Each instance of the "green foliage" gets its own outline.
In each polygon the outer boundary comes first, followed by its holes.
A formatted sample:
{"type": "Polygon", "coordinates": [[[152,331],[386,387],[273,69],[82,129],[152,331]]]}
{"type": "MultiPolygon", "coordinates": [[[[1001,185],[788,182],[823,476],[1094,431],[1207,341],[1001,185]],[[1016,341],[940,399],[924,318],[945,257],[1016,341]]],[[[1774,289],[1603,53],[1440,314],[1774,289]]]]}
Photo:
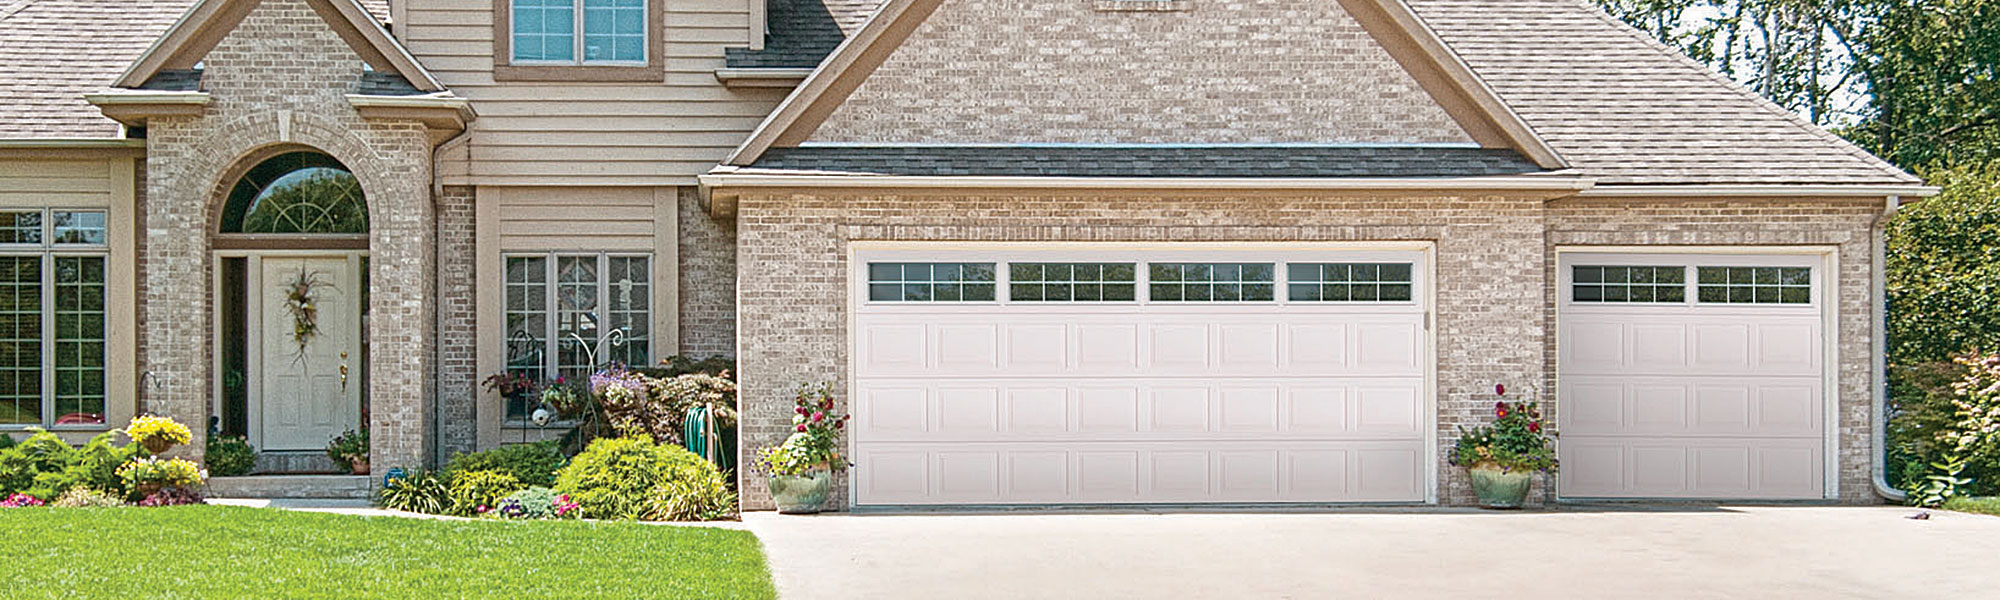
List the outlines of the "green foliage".
{"type": "Polygon", "coordinates": [[[0,433],[0,450],[13,447],[18,443],[16,441],[12,436],[5,433],[0,433]]]}
{"type": "Polygon", "coordinates": [[[1945,188],[1940,196],[1904,208],[1889,226],[1890,239],[1887,275],[1891,355],[1898,366],[1948,362],[1952,356],[1977,349],[2000,351],[2000,161],[1984,166],[1941,170],[1929,174],[1930,181],[1945,188]]]}
{"type": "Polygon", "coordinates": [[[367,460],[370,451],[369,430],[365,428],[358,431],[348,430],[330,441],[326,451],[328,456],[335,461],[344,464],[350,464],[356,460],[367,460]]]}
{"type": "Polygon", "coordinates": [[[1537,404],[1528,402],[1509,403],[1501,401],[1495,403],[1495,421],[1491,424],[1468,429],[1461,426],[1456,444],[1450,460],[1451,464],[1466,467],[1492,466],[1507,470],[1552,470],[1558,465],[1553,443],[1542,429],[1541,418],[1537,404]]]}
{"type": "Polygon", "coordinates": [[[416,469],[402,478],[393,480],[378,493],[377,503],[386,509],[429,514],[445,514],[452,506],[451,494],[443,478],[433,471],[416,469]]]}
{"type": "Polygon", "coordinates": [[[142,444],[152,441],[169,446],[188,443],[192,439],[190,430],[185,426],[168,417],[146,415],[135,418],[124,431],[131,439],[142,444]]]}
{"type": "Polygon", "coordinates": [[[2000,0],[1845,0],[1858,14],[1859,25],[1847,38],[1855,56],[1857,79],[1866,88],[1870,103],[1860,124],[1845,133],[1856,142],[1904,168],[1919,172],[2000,160],[2000,67],[2000,0]]]}
{"type": "Polygon", "coordinates": [[[1947,510],[2000,516],[2000,497],[1982,497],[1956,496],[1945,501],[1941,507],[1947,510]]]}
{"type": "Polygon", "coordinates": [[[543,441],[526,444],[508,445],[477,453],[460,453],[454,456],[444,468],[445,479],[453,479],[457,474],[474,471],[498,471],[510,475],[522,485],[546,487],[554,486],[555,474],[567,461],[555,441],[543,441]]]}
{"type": "Polygon", "coordinates": [[[711,375],[734,380],[733,373],[736,367],[734,359],[725,356],[717,355],[702,359],[695,359],[685,356],[676,355],[662,360],[658,366],[651,368],[634,370],[654,379],[664,379],[691,374],[711,375]]]}
{"type": "Polygon", "coordinates": [[[734,510],[732,499],[717,494],[709,485],[719,482],[726,490],[727,482],[710,463],[677,446],[659,444],[643,434],[617,438],[606,438],[595,441],[558,473],[556,491],[569,496],[581,506],[583,516],[587,518],[661,520],[696,518],[720,518],[734,510]]]}
{"type": "Polygon", "coordinates": [[[523,484],[511,475],[500,471],[485,470],[456,473],[449,480],[450,513],[465,516],[474,516],[490,510],[498,504],[499,500],[524,488],[523,484]]]}
{"type": "Polygon", "coordinates": [[[758,451],[756,465],[760,470],[779,475],[803,475],[818,469],[844,470],[849,464],[840,454],[840,436],[851,415],[837,414],[830,384],[822,383],[814,385],[803,385],[796,391],[793,421],[794,432],[779,446],[763,448],[758,451]]]}
{"type": "Polygon", "coordinates": [[[110,443],[116,434],[109,432],[95,436],[81,448],[73,448],[52,433],[34,429],[31,436],[18,444],[0,450],[0,497],[21,492],[45,501],[53,500],[69,490],[80,487],[112,493],[120,493],[125,489],[118,474],[119,466],[145,452],[135,444],[117,446],[110,443]]]}
{"type": "Polygon", "coordinates": [[[190,487],[202,484],[206,478],[199,465],[190,460],[178,458],[165,460],[154,457],[148,457],[123,464],[117,470],[117,474],[122,481],[126,490],[138,490],[141,486],[154,485],[169,487],[190,487]]]}
{"type": "Polygon", "coordinates": [[[216,436],[208,438],[204,458],[212,476],[231,477],[249,474],[254,467],[255,453],[253,448],[243,436],[216,436]]]}
{"type": "Polygon", "coordinates": [[[1961,476],[1967,464],[1964,456],[1955,452],[1947,454],[1945,458],[1931,464],[1933,471],[1920,481],[1913,482],[1908,491],[1908,501],[1913,505],[1925,507],[1940,507],[1950,500],[1961,495],[1961,490],[1972,481],[1961,476]]]}
{"type": "Polygon", "coordinates": [[[369,224],[365,199],[358,181],[352,174],[334,169],[319,168],[302,171],[305,175],[298,180],[276,182],[258,199],[243,218],[242,233],[367,233],[369,224]]]}

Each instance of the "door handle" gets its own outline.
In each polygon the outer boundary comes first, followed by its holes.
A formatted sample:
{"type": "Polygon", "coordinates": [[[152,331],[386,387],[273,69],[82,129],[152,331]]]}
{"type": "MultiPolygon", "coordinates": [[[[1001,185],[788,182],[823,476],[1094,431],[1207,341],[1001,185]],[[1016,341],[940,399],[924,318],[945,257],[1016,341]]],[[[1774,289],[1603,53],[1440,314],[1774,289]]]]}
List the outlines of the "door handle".
{"type": "Polygon", "coordinates": [[[349,368],[347,361],[349,353],[344,351],[340,353],[341,363],[338,370],[339,374],[340,382],[343,392],[347,389],[349,377],[349,368]]]}

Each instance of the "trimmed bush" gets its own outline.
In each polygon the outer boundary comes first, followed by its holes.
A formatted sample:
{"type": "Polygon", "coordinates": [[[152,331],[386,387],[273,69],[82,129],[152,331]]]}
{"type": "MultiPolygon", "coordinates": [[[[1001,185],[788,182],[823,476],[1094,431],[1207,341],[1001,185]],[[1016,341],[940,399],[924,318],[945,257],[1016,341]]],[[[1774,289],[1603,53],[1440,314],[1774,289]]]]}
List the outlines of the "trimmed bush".
{"type": "Polygon", "coordinates": [[[556,471],[562,468],[567,460],[560,450],[556,441],[543,441],[526,444],[509,445],[482,452],[456,454],[443,469],[445,480],[453,479],[457,474],[475,471],[498,471],[510,475],[524,486],[550,487],[554,485],[556,471]]]}
{"type": "Polygon", "coordinates": [[[230,477],[250,474],[256,461],[254,449],[243,436],[220,436],[208,438],[204,459],[212,476],[230,477]]]}
{"type": "Polygon", "coordinates": [[[379,492],[378,504],[386,509],[429,514],[444,514],[453,507],[450,492],[444,480],[434,471],[418,469],[399,479],[394,480],[379,492]]]}
{"type": "Polygon", "coordinates": [[[502,499],[526,487],[510,474],[492,469],[459,473],[451,476],[449,484],[452,513],[465,516],[475,516],[493,508],[502,499]]]}
{"type": "Polygon", "coordinates": [[[555,491],[568,495],[581,506],[583,516],[588,518],[657,520],[725,518],[734,511],[733,496],[727,494],[727,483],[710,463],[678,446],[658,444],[645,434],[618,438],[603,438],[595,441],[558,473],[555,491]],[[715,484],[719,484],[723,493],[716,493],[715,484]]]}
{"type": "Polygon", "coordinates": [[[113,493],[121,493],[124,489],[117,472],[120,466],[144,452],[135,443],[117,447],[110,442],[116,434],[107,432],[94,437],[81,448],[73,448],[51,432],[36,430],[28,439],[8,448],[0,449],[0,495],[23,493],[45,501],[53,500],[73,488],[82,487],[113,493]]]}

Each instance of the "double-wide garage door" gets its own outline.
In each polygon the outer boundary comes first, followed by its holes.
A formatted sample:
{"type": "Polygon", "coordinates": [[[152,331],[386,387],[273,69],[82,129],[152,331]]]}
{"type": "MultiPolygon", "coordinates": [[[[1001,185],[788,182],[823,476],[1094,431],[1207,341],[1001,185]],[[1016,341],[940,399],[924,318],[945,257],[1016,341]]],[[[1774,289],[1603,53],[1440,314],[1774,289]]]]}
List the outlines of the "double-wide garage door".
{"type": "Polygon", "coordinates": [[[1815,499],[1825,497],[1827,430],[1825,285],[1822,255],[1745,255],[1564,253],[1560,258],[1559,367],[1561,494],[1566,497],[1815,499]]]}
{"type": "Polygon", "coordinates": [[[930,245],[858,250],[854,258],[854,488],[857,505],[1422,502],[1429,488],[1429,346],[1425,252],[1418,248],[1375,250],[1287,247],[1222,249],[1186,246],[1041,249],[1019,246],[930,245]]]}

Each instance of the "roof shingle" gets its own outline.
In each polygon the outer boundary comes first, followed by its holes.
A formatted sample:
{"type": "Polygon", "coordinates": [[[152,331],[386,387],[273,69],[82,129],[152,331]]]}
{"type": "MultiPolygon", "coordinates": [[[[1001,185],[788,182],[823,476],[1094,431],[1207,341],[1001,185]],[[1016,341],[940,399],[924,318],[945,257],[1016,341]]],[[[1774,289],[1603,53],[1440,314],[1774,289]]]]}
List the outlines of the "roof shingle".
{"type": "Polygon", "coordinates": [[[837,172],[875,175],[930,176],[1277,178],[1427,178],[1520,175],[1541,173],[1543,169],[1511,150],[1439,146],[1109,146],[1021,145],[987,146],[892,146],[840,145],[773,148],[748,168],[771,171],[837,172]]]}

